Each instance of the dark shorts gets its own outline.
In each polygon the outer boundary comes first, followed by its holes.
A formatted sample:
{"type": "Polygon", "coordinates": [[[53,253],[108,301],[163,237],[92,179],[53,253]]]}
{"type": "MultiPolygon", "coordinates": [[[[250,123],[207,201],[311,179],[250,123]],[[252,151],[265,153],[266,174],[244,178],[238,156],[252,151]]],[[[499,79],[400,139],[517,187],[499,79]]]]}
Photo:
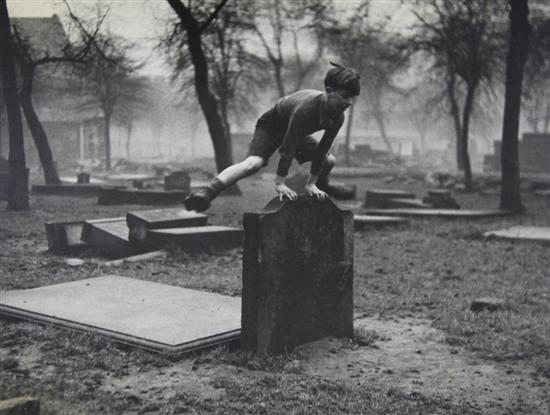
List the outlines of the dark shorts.
{"type": "MultiPolygon", "coordinates": [[[[279,124],[271,111],[267,111],[257,122],[252,140],[249,146],[248,156],[258,156],[264,158],[264,166],[268,164],[268,160],[281,145],[286,129],[285,124],[285,130],[281,131],[281,124],[279,124]]],[[[308,135],[299,138],[296,149],[295,158],[300,164],[307,162],[312,161],[318,142],[314,137],[308,135]]]]}

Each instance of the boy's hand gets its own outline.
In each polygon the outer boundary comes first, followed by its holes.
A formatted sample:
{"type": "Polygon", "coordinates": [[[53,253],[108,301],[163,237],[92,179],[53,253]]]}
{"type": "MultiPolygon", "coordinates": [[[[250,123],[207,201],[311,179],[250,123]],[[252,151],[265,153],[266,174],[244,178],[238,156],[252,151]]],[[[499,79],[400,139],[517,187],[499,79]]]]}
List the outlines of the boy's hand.
{"type": "Polygon", "coordinates": [[[275,187],[277,192],[279,195],[279,201],[283,201],[284,197],[286,197],[290,200],[292,201],[297,199],[297,193],[290,189],[286,184],[282,183],[276,183],[275,187]]]}
{"type": "Polygon", "coordinates": [[[325,192],[321,190],[313,183],[307,183],[305,186],[305,190],[308,195],[311,196],[315,197],[316,199],[321,201],[327,198],[328,196],[325,192]]]}

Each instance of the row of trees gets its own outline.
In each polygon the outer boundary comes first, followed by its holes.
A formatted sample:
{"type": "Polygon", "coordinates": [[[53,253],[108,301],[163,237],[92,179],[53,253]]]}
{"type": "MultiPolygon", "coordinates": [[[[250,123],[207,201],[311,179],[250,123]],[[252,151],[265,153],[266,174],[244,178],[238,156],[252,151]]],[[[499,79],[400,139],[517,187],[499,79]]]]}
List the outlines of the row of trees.
{"type": "MultiPolygon", "coordinates": [[[[464,171],[466,188],[471,189],[473,185],[468,148],[468,139],[471,119],[498,96],[501,84],[506,87],[507,107],[516,98],[518,81],[521,93],[523,66],[527,59],[525,103],[530,110],[527,117],[536,129],[550,126],[550,102],[547,85],[550,73],[550,35],[548,17],[535,12],[533,19],[535,29],[528,55],[526,47],[530,26],[527,16],[527,0],[509,0],[508,10],[505,3],[488,0],[437,0],[419,1],[412,7],[417,19],[412,35],[406,37],[388,31],[384,22],[374,25],[370,17],[368,0],[358,3],[357,8],[343,13],[332,0],[267,0],[262,2],[225,0],[189,1],[167,0],[174,16],[161,43],[183,90],[188,92],[192,89],[206,120],[214,148],[217,169],[221,170],[232,163],[230,125],[254,108],[259,93],[272,86],[278,96],[306,86],[326,67],[324,57],[331,56],[361,72],[364,92],[361,97],[391,152],[392,144],[387,131],[387,96],[398,95],[411,98],[428,83],[439,85],[433,97],[424,94],[417,106],[419,110],[418,124],[426,125],[432,111],[445,101],[454,126],[457,164],[464,171]],[[422,72],[427,75],[415,85],[400,85],[395,79],[419,62],[423,63],[422,72]]],[[[109,124],[124,84],[138,66],[128,58],[128,47],[121,40],[99,33],[100,19],[86,25],[71,12],[71,16],[81,33],[81,45],[72,47],[60,58],[75,63],[88,58],[87,82],[91,90],[105,92],[98,101],[104,113],[107,156],[109,161],[109,124]]],[[[504,176],[517,168],[510,167],[510,160],[517,162],[517,124],[509,123],[516,110],[506,112],[503,139],[512,134],[512,146],[503,141],[504,176]]],[[[17,51],[22,74],[38,62],[17,51]]],[[[518,196],[502,198],[501,207],[519,209],[518,196]]],[[[346,136],[349,144],[354,110],[353,106],[349,112],[346,136]]],[[[17,50],[24,51],[24,44],[15,33],[17,50]]],[[[127,92],[139,90],[138,85],[128,85],[127,92]]],[[[27,87],[24,94],[27,108],[30,94],[27,87]]],[[[41,159],[44,165],[51,158],[46,153],[41,159]]],[[[126,102],[140,101],[128,95],[126,102]]]]}

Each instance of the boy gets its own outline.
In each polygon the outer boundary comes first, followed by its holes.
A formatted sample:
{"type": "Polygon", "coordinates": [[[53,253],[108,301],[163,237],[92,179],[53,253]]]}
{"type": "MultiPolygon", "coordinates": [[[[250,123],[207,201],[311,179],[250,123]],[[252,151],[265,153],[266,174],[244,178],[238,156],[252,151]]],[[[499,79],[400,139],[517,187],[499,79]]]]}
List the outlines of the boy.
{"type": "Polygon", "coordinates": [[[310,174],[305,186],[306,193],[323,201],[328,195],[338,198],[343,197],[341,189],[328,183],[328,177],[336,159],[328,152],[344,120],[344,110],[351,105],[354,97],[360,93],[359,75],[355,71],[330,62],[334,67],[327,72],[324,82],[325,92],[313,90],[301,90],[279,99],[273,107],[261,116],[257,122],[248,157],[244,160],[225,169],[206,187],[190,195],[184,202],[186,209],[201,212],[209,208],[211,202],[219,193],[232,184],[243,178],[251,175],[267,165],[269,157],[279,148],[280,158],[277,170],[275,189],[281,201],[285,197],[291,200],[297,199],[297,194],[284,183],[294,157],[301,164],[311,160],[310,174]],[[324,134],[319,142],[309,135],[320,130],[324,130],[324,134]]]}

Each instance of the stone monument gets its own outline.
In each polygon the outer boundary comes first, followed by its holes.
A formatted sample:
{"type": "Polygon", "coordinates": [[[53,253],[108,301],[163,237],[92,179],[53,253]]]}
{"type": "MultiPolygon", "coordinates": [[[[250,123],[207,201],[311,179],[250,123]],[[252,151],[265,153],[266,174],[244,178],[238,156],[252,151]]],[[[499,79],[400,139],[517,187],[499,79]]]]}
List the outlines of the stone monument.
{"type": "Polygon", "coordinates": [[[290,351],[296,346],[324,336],[346,337],[353,335],[353,215],[351,211],[341,211],[330,199],[320,201],[300,195],[299,200],[282,202],[275,198],[261,212],[245,213],[244,218],[245,239],[243,263],[242,324],[241,348],[259,354],[280,353],[290,351]]]}

